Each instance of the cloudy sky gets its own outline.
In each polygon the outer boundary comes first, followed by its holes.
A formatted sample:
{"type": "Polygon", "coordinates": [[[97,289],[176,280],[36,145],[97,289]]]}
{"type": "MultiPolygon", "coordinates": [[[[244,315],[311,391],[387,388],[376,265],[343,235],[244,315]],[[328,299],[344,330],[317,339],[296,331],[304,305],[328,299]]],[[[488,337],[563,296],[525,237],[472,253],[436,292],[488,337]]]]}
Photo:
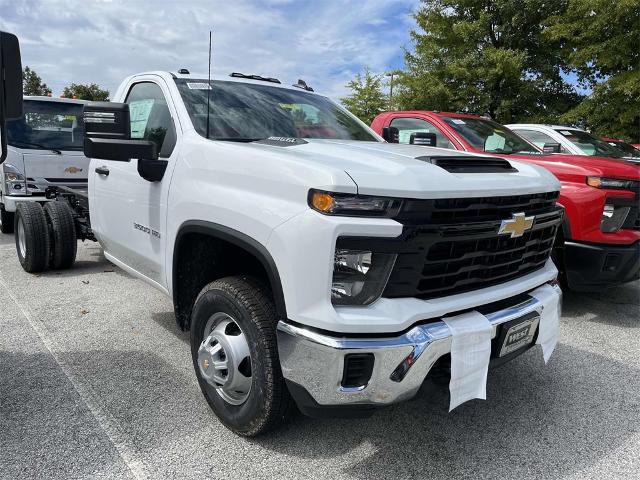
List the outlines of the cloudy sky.
{"type": "Polygon", "coordinates": [[[81,83],[95,82],[114,93],[118,84],[126,75],[147,70],[176,70],[184,66],[194,72],[207,72],[208,30],[213,29],[214,45],[213,72],[220,75],[236,71],[277,77],[290,84],[302,78],[317,89],[338,99],[346,92],[345,84],[366,65],[378,73],[403,66],[403,47],[410,47],[409,31],[413,25],[411,14],[420,0],[47,0],[0,0],[0,29],[17,34],[21,43],[23,63],[36,70],[57,96],[70,82],[81,83]]]}

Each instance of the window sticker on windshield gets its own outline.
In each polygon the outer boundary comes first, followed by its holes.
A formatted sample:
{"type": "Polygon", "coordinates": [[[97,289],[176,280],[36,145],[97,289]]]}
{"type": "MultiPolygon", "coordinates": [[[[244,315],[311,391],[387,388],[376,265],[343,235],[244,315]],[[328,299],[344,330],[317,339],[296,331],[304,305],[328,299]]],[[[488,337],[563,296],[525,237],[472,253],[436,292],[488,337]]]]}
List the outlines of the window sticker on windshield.
{"type": "Polygon", "coordinates": [[[144,99],[146,100],[133,101],[129,103],[131,134],[131,139],[139,139],[144,138],[144,135],[151,110],[154,104],[154,99],[144,99]]]}
{"type": "Polygon", "coordinates": [[[565,136],[571,136],[574,134],[570,131],[564,130],[559,132],[561,133],[561,134],[565,136]]]}
{"type": "Polygon", "coordinates": [[[204,90],[211,89],[211,86],[204,82],[194,83],[187,82],[186,84],[189,89],[194,90],[204,90]]]}
{"type": "Polygon", "coordinates": [[[465,124],[465,122],[463,120],[455,118],[451,119],[452,122],[456,124],[465,124]]]}
{"type": "Polygon", "coordinates": [[[294,109],[296,108],[296,104],[290,104],[280,103],[278,104],[281,108],[286,109],[294,109]]]}

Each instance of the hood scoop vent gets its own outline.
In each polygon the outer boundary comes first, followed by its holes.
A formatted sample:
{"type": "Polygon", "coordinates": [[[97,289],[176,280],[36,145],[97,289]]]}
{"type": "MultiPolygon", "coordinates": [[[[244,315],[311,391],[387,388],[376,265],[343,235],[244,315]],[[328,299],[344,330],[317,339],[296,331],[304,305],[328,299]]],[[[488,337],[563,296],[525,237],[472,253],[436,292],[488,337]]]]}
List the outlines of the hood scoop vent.
{"type": "Polygon", "coordinates": [[[495,157],[464,156],[440,156],[434,157],[426,156],[422,156],[415,159],[431,163],[451,173],[514,173],[518,171],[510,162],[504,159],[495,157]]]}

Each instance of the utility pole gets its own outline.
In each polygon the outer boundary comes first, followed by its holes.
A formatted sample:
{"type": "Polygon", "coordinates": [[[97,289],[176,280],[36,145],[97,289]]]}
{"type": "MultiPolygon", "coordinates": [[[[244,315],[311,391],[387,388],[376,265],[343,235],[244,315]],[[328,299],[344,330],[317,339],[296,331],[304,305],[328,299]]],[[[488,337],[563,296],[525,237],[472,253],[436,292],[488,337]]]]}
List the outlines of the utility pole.
{"type": "Polygon", "coordinates": [[[394,76],[398,76],[401,72],[398,70],[394,70],[385,74],[386,77],[390,77],[390,83],[389,104],[389,108],[390,110],[394,110],[393,99],[393,86],[394,76]]]}

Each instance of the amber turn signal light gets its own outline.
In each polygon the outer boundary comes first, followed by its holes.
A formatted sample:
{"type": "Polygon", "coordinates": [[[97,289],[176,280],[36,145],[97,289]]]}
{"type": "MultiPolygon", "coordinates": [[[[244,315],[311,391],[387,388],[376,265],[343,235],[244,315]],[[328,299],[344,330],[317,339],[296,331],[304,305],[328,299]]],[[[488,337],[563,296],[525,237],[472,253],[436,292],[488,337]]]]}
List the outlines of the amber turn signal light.
{"type": "Polygon", "coordinates": [[[311,203],[313,207],[319,211],[324,212],[330,212],[333,206],[334,202],[334,198],[330,194],[323,192],[316,191],[312,193],[311,203]]]}

